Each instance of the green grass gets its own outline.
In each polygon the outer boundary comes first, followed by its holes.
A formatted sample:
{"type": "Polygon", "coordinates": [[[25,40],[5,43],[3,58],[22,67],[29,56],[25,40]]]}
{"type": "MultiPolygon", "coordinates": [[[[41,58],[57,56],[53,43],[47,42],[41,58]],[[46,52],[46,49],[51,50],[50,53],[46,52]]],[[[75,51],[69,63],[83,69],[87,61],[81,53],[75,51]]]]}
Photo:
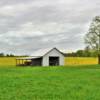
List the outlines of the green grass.
{"type": "Polygon", "coordinates": [[[76,66],[58,67],[33,67],[35,68],[29,67],[25,68],[25,67],[18,67],[12,66],[10,69],[9,66],[1,66],[0,69],[0,100],[100,100],[100,66],[98,65],[86,65],[84,66],[76,66]]]}

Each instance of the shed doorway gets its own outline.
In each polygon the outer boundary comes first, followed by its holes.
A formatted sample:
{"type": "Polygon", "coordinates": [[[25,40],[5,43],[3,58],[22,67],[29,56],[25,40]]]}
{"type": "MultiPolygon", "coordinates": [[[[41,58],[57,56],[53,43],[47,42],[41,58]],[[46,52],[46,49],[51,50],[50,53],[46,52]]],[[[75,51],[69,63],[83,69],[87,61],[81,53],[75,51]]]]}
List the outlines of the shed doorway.
{"type": "Polygon", "coordinates": [[[49,57],[49,66],[59,66],[59,57],[49,57]]]}
{"type": "Polygon", "coordinates": [[[37,59],[32,59],[31,65],[34,66],[42,66],[42,58],[35,58],[37,59]]]}

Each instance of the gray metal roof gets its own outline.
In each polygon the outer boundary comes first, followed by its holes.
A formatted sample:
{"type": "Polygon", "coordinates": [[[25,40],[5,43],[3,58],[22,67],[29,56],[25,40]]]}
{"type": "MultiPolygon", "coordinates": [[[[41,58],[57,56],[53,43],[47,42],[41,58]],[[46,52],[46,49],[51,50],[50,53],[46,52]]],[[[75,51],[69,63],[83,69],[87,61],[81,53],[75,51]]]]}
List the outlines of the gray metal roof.
{"type": "Polygon", "coordinates": [[[31,56],[36,57],[42,57],[51,50],[54,48],[48,48],[46,49],[41,49],[34,52],[33,53],[31,56]]]}

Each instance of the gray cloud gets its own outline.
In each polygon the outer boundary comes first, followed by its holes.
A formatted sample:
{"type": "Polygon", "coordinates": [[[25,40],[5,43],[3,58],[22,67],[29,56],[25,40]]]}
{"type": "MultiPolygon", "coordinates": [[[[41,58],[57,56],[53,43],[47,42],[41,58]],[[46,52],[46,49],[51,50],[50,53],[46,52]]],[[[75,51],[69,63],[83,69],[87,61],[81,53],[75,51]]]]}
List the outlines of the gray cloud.
{"type": "Polygon", "coordinates": [[[75,50],[80,48],[84,48],[84,42],[83,38],[87,31],[88,31],[89,25],[92,19],[96,16],[100,14],[100,1],[98,0],[71,0],[23,0],[9,0],[11,1],[5,0],[1,0],[0,3],[0,51],[6,52],[10,52],[18,54],[31,54],[35,49],[42,48],[54,47],[55,46],[62,49],[71,50],[75,50]]]}

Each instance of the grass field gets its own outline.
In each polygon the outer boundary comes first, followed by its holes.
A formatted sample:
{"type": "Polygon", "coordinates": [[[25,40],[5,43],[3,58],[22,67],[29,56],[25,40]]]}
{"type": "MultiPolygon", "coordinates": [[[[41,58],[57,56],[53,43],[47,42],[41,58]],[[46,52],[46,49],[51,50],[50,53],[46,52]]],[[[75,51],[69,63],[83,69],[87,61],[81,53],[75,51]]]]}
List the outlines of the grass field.
{"type": "Polygon", "coordinates": [[[17,67],[17,68],[13,66],[14,67],[9,68],[9,66],[1,66],[0,69],[0,100],[100,100],[100,66],[98,65],[88,65],[86,66],[76,66],[76,68],[72,66],[62,67],[40,67],[33,67],[35,68],[29,67],[24,68],[22,67],[17,67]]]}
{"type": "MultiPolygon", "coordinates": [[[[86,64],[84,65],[89,64],[97,64],[98,63],[98,59],[94,57],[95,58],[91,57],[90,58],[88,57],[66,57],[65,60],[65,65],[82,65],[86,64]]],[[[7,65],[15,65],[16,63],[16,59],[15,61],[16,57],[0,57],[0,66],[2,65],[6,66],[5,65],[9,66],[7,65]]]]}

